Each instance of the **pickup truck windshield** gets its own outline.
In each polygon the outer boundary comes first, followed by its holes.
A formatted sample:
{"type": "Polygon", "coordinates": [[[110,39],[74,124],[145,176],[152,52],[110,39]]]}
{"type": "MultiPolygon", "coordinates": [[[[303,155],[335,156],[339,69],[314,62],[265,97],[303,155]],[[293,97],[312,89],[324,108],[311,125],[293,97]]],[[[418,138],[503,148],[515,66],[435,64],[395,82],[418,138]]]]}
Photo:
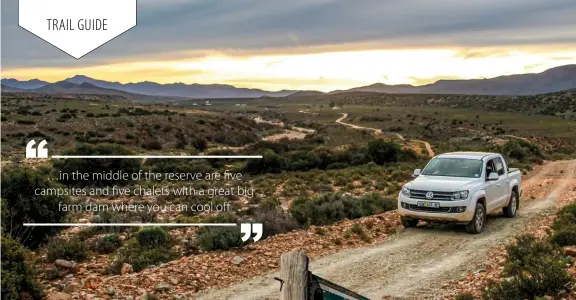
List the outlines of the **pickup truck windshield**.
{"type": "Polygon", "coordinates": [[[431,176],[463,177],[475,178],[479,178],[481,176],[483,163],[481,160],[474,159],[454,158],[435,158],[428,164],[421,174],[431,176]]]}

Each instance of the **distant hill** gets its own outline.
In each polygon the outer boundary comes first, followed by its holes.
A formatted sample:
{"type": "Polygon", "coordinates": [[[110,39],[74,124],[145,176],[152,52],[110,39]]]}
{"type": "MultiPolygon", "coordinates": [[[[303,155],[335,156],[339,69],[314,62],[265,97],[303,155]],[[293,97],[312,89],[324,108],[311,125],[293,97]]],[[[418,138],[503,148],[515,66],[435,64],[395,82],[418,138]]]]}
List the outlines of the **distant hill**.
{"type": "Polygon", "coordinates": [[[130,93],[113,89],[102,88],[89,83],[76,84],[66,81],[58,81],[60,82],[50,83],[39,88],[33,89],[19,89],[7,86],[3,84],[2,87],[2,92],[29,93],[50,94],[73,95],[92,95],[117,96],[129,100],[136,100],[143,101],[156,100],[160,97],[130,93]]]}
{"type": "Polygon", "coordinates": [[[2,84],[1,87],[1,91],[4,92],[15,92],[13,93],[27,92],[27,90],[16,88],[15,88],[2,84]]]}
{"type": "Polygon", "coordinates": [[[368,92],[406,94],[464,94],[469,95],[473,94],[478,95],[532,95],[556,92],[576,88],[576,65],[567,65],[550,69],[540,73],[525,74],[502,76],[489,79],[457,80],[440,80],[432,84],[419,86],[405,85],[389,85],[378,83],[368,86],[355,88],[338,93],[355,92],[359,91],[368,92]]]}
{"type": "MultiPolygon", "coordinates": [[[[457,80],[440,80],[432,84],[419,86],[405,85],[387,85],[383,83],[377,83],[367,86],[341,91],[334,91],[329,94],[338,94],[356,92],[390,93],[399,94],[451,94],[474,95],[532,95],[556,92],[576,88],[576,65],[568,65],[550,69],[541,73],[502,76],[489,79],[457,80]]],[[[78,85],[89,84],[93,87],[83,87],[94,89],[94,87],[121,92],[159,97],[171,97],[200,99],[231,98],[289,97],[300,97],[321,96],[326,94],[316,91],[305,91],[285,90],[274,92],[258,89],[240,88],[229,85],[217,84],[188,84],[180,83],[162,84],[154,82],[123,83],[100,80],[81,75],[77,75],[60,82],[66,82],[78,85]]],[[[15,79],[2,79],[2,85],[13,88],[32,90],[46,87],[46,92],[57,92],[60,88],[67,88],[61,83],[56,87],[49,83],[36,79],[25,81],[19,81],[15,79]]],[[[69,86],[70,91],[74,90],[73,86],[69,86]]]]}
{"type": "Polygon", "coordinates": [[[255,98],[263,96],[282,97],[289,95],[295,92],[291,90],[284,90],[276,92],[265,91],[258,89],[238,88],[230,85],[214,84],[203,85],[201,84],[187,84],[181,83],[161,84],[153,82],[144,82],[123,84],[118,82],[111,82],[95,79],[82,75],[78,75],[64,80],[66,81],[78,84],[85,83],[90,83],[96,86],[124,91],[132,93],[157,96],[167,96],[193,98],[201,99],[206,98],[255,98]]]}
{"type": "Polygon", "coordinates": [[[287,97],[306,97],[321,96],[326,95],[325,93],[317,91],[299,91],[286,96],[287,97]]]}
{"type": "Polygon", "coordinates": [[[59,81],[61,82],[51,83],[39,88],[28,91],[43,93],[70,94],[99,94],[114,95],[129,96],[136,97],[141,95],[134,95],[130,93],[125,92],[113,89],[109,89],[96,86],[92,84],[88,83],[77,84],[66,81],[59,81]]]}
{"type": "Polygon", "coordinates": [[[2,85],[8,87],[20,89],[34,89],[39,88],[48,84],[48,82],[43,81],[36,79],[29,80],[25,81],[20,81],[16,79],[11,78],[7,78],[1,80],[2,85]]]}

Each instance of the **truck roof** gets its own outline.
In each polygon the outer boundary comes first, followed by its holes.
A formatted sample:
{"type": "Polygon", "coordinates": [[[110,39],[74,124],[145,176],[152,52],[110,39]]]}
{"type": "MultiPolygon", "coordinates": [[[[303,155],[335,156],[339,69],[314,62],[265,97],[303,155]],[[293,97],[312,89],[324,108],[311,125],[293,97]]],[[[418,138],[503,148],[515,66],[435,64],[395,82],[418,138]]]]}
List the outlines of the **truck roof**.
{"type": "Polygon", "coordinates": [[[499,155],[497,153],[483,152],[449,152],[451,153],[446,153],[438,155],[437,157],[442,158],[454,158],[473,159],[477,159],[479,160],[487,156],[495,155],[499,155]]]}

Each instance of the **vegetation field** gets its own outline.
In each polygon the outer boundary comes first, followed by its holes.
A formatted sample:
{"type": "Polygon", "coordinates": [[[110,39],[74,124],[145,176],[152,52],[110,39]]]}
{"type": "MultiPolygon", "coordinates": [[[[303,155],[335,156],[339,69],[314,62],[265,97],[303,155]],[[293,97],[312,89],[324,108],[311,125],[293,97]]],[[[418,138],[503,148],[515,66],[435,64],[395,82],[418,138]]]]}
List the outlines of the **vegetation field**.
{"type": "Polygon", "coordinates": [[[90,264],[94,257],[99,257],[98,266],[85,271],[87,276],[108,276],[130,272],[136,272],[196,254],[247,247],[250,242],[242,242],[238,228],[206,228],[174,227],[169,229],[101,226],[60,230],[48,227],[23,228],[16,220],[35,222],[127,223],[132,222],[258,222],[264,224],[264,238],[295,230],[378,214],[396,208],[396,195],[403,183],[410,179],[413,169],[422,167],[429,159],[426,142],[436,154],[456,150],[501,151],[513,165],[528,169],[546,159],[574,156],[576,149],[576,123],[569,112],[573,103],[561,96],[542,96],[538,101],[559,100],[544,111],[503,98],[485,102],[467,96],[438,98],[422,95],[385,95],[361,94],[287,98],[231,99],[213,102],[209,107],[176,100],[169,105],[147,105],[114,99],[59,98],[6,93],[2,100],[2,228],[3,232],[2,252],[15,256],[16,264],[3,266],[3,295],[24,292],[35,300],[46,290],[58,288],[74,270],[73,263],[90,264]],[[252,196],[225,194],[209,197],[193,195],[160,194],[131,196],[87,195],[37,195],[36,189],[109,187],[152,188],[156,187],[206,189],[210,187],[227,188],[239,186],[253,191],[252,196]],[[121,172],[200,173],[232,172],[242,174],[242,178],[223,182],[215,180],[189,181],[102,180],[82,181],[59,177],[60,172],[104,172],[109,170],[121,172]],[[27,160],[23,158],[26,144],[31,139],[48,141],[50,154],[95,155],[173,154],[242,155],[262,155],[262,159],[121,159],[27,160]],[[230,204],[230,211],[218,213],[205,211],[159,211],[154,213],[67,211],[61,209],[63,204],[81,207],[120,202],[138,205],[191,205],[209,202],[218,205],[230,204]],[[511,108],[503,111],[504,99],[510,102],[511,108]],[[492,103],[486,108],[480,103],[492,103]]]}

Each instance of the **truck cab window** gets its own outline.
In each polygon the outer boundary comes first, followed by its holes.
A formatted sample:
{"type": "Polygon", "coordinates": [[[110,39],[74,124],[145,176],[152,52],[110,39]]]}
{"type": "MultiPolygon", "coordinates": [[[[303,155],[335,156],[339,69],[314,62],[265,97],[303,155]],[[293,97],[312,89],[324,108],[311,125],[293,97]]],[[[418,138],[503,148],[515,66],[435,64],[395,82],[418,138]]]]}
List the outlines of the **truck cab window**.
{"type": "Polygon", "coordinates": [[[486,179],[488,179],[488,175],[489,177],[490,173],[495,172],[494,160],[491,160],[487,162],[486,167],[486,179]]]}
{"type": "Polygon", "coordinates": [[[503,163],[501,159],[499,158],[497,158],[492,161],[494,161],[495,169],[499,176],[501,176],[505,174],[503,163]]]}

